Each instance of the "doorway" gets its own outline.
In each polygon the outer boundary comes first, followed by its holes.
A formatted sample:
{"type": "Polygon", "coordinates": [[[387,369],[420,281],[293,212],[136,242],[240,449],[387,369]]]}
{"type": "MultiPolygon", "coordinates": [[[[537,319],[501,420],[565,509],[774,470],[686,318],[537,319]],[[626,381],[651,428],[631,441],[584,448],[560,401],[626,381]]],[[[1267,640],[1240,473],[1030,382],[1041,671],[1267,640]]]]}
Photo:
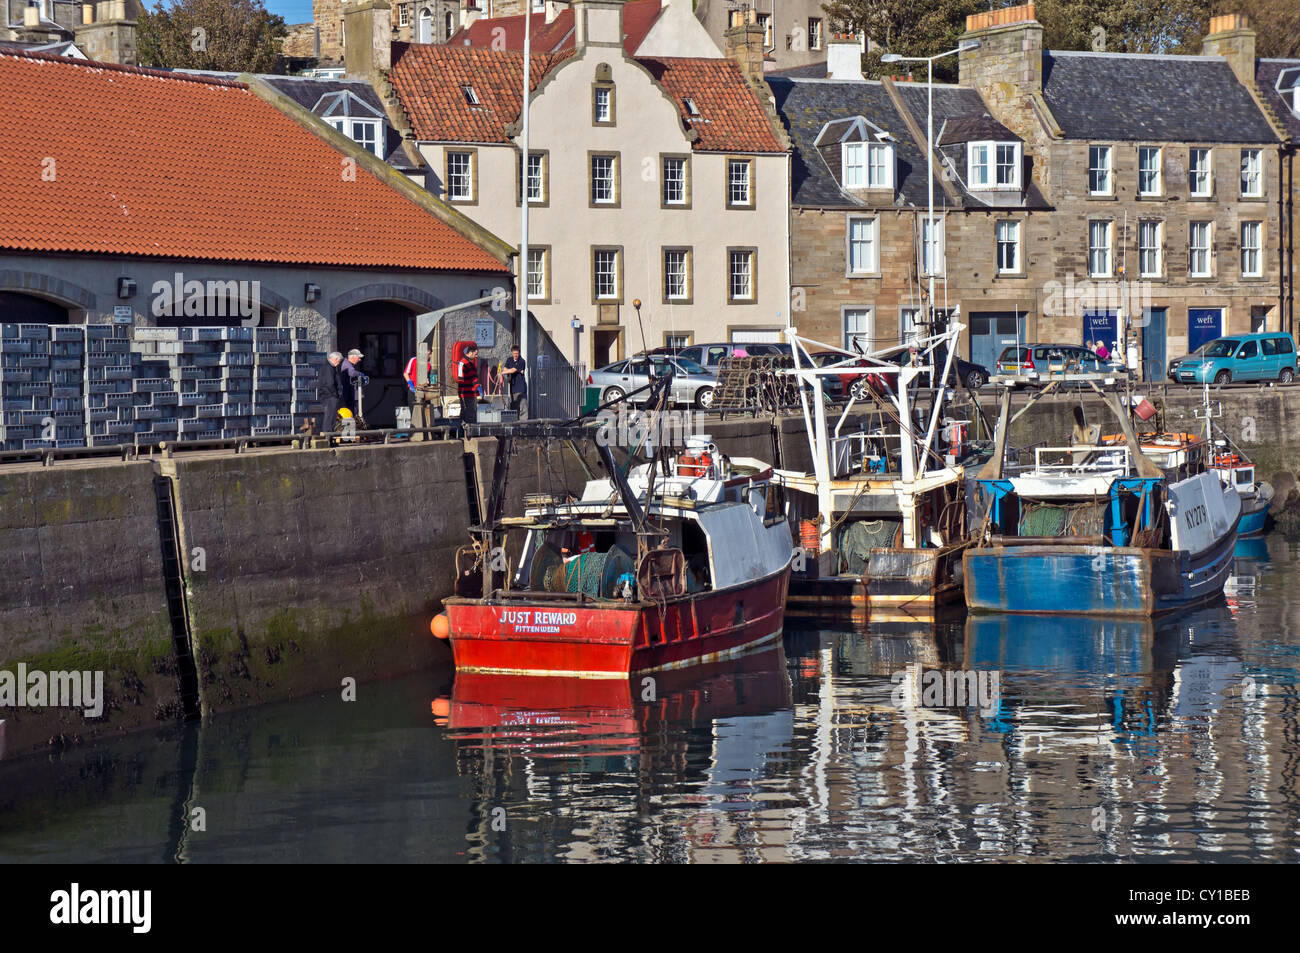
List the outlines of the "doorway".
{"type": "Polygon", "coordinates": [[[1026,337],[1026,312],[972,312],[970,316],[970,327],[969,334],[971,362],[993,370],[1003,349],[1025,342],[1026,337]]]}
{"type": "Polygon", "coordinates": [[[623,355],[622,340],[623,328],[596,328],[592,331],[591,345],[592,349],[591,369],[596,370],[621,359],[623,355]]]}
{"type": "Polygon", "coordinates": [[[1147,382],[1158,382],[1164,379],[1167,367],[1167,308],[1150,308],[1143,311],[1144,322],[1142,328],[1142,363],[1143,380],[1147,382]]]}
{"type": "Polygon", "coordinates": [[[345,309],[338,314],[338,349],[346,356],[350,349],[360,349],[364,355],[360,365],[362,372],[370,378],[369,386],[365,389],[362,416],[371,427],[393,427],[396,422],[395,408],[407,404],[405,383],[402,376],[407,360],[414,355],[414,313],[407,306],[387,301],[371,301],[345,309]]]}

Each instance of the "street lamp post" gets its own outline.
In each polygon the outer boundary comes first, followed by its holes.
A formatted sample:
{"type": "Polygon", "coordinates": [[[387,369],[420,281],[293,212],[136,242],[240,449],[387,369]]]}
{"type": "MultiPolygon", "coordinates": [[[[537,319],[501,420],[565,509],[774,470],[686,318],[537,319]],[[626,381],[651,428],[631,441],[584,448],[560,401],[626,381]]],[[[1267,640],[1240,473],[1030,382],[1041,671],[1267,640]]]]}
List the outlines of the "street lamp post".
{"type": "Polygon", "coordinates": [[[928,210],[927,232],[924,237],[925,257],[929,272],[929,283],[928,292],[932,333],[934,328],[935,294],[935,273],[933,257],[935,232],[934,201],[933,138],[933,93],[932,70],[934,61],[954,54],[979,48],[980,44],[978,40],[970,40],[963,43],[957,48],[929,57],[908,57],[893,53],[886,53],[881,58],[882,63],[907,62],[925,62],[927,66],[927,164],[928,210]]]}

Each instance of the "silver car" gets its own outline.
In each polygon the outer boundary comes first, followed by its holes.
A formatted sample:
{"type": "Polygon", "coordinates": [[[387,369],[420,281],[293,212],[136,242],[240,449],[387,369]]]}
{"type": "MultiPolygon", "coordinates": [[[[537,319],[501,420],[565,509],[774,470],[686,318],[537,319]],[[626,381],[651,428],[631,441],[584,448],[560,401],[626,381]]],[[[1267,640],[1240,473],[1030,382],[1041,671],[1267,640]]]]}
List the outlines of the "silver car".
{"type": "MultiPolygon", "coordinates": [[[[616,399],[649,384],[651,375],[659,377],[671,371],[673,375],[671,394],[674,403],[691,405],[707,410],[712,404],[717,383],[716,375],[693,361],[679,357],[672,358],[662,355],[643,355],[608,365],[589,374],[587,386],[599,387],[601,404],[616,399]]],[[[635,403],[644,403],[650,394],[647,390],[632,397],[635,403]]]]}

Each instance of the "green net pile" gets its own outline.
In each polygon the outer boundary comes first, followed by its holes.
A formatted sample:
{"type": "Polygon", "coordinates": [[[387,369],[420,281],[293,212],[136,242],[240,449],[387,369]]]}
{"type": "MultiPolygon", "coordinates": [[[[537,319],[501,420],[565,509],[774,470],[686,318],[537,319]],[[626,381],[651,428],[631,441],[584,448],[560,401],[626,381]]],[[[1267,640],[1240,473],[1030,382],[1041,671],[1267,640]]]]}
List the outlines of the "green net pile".
{"type": "Polygon", "coordinates": [[[840,557],[841,570],[855,574],[860,574],[866,571],[871,549],[888,547],[892,545],[901,524],[900,520],[881,519],[873,521],[862,520],[850,523],[840,535],[838,546],[840,557]]]}

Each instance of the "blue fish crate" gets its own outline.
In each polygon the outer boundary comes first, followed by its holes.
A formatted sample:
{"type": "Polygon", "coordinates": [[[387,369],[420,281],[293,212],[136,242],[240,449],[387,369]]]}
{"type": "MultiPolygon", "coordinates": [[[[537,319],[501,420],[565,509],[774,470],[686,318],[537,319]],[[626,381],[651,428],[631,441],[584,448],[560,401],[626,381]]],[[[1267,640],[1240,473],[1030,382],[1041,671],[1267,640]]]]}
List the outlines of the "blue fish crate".
{"type": "Polygon", "coordinates": [[[33,377],[33,370],[27,369],[0,367],[0,382],[7,383],[19,383],[32,381],[33,377]]]}
{"type": "Polygon", "coordinates": [[[29,397],[5,397],[0,399],[0,406],[5,412],[14,411],[29,411],[33,409],[33,400],[29,397]]]}
{"type": "Polygon", "coordinates": [[[99,434],[101,435],[91,435],[89,446],[96,447],[119,446],[131,442],[118,435],[99,434]]]}
{"type": "Polygon", "coordinates": [[[197,416],[200,418],[217,418],[226,416],[226,410],[224,404],[206,404],[197,407],[197,416]]]}
{"type": "Polygon", "coordinates": [[[206,380],[199,380],[195,382],[199,393],[204,394],[211,394],[223,392],[223,381],[219,380],[206,380]]]}
{"type": "Polygon", "coordinates": [[[26,450],[55,449],[55,441],[44,439],[24,439],[22,449],[26,450]]]}
{"type": "Polygon", "coordinates": [[[211,430],[212,426],[212,420],[208,419],[181,419],[179,423],[180,432],[184,434],[192,434],[201,432],[211,430]]]}
{"type": "Polygon", "coordinates": [[[76,357],[80,358],[85,352],[84,344],[79,341],[72,342],[60,341],[51,342],[50,349],[51,356],[62,357],[76,357]]]}
{"type": "Polygon", "coordinates": [[[114,336],[114,326],[110,324],[91,324],[85,326],[85,336],[88,341],[101,341],[109,339],[114,336]]]}
{"type": "Polygon", "coordinates": [[[32,353],[33,348],[31,340],[12,338],[0,339],[0,351],[9,354],[28,354],[32,353]]]}
{"type": "Polygon", "coordinates": [[[164,406],[173,407],[178,405],[180,400],[180,396],[176,391],[170,392],[154,392],[152,395],[152,405],[161,407],[164,406]]]}
{"type": "Polygon", "coordinates": [[[130,407],[133,403],[134,395],[127,393],[111,393],[104,396],[108,407],[130,407]]]}
{"type": "Polygon", "coordinates": [[[24,339],[49,341],[51,336],[51,326],[47,324],[20,324],[18,326],[18,337],[24,339]]]}
{"type": "Polygon", "coordinates": [[[89,408],[88,413],[89,422],[93,423],[114,420],[117,418],[117,412],[114,408],[89,408]]]}
{"type": "Polygon", "coordinates": [[[30,355],[19,357],[19,366],[26,368],[39,368],[48,369],[50,365],[50,358],[46,355],[30,355]]]}
{"type": "Polygon", "coordinates": [[[251,352],[243,353],[228,351],[220,355],[220,362],[222,366],[229,368],[251,369],[254,364],[254,356],[251,352]]]}
{"type": "Polygon", "coordinates": [[[209,395],[196,392],[182,393],[178,395],[178,402],[181,407],[193,407],[211,402],[207,399],[209,395]]]}
{"type": "Polygon", "coordinates": [[[110,381],[128,381],[133,380],[134,376],[130,367],[107,367],[103,369],[103,379],[110,381]]]}
{"type": "Polygon", "coordinates": [[[81,388],[76,386],[55,386],[52,391],[52,396],[56,401],[62,399],[73,399],[80,400],[82,396],[81,388]]]}
{"type": "Polygon", "coordinates": [[[79,370],[82,366],[82,360],[78,357],[61,357],[53,356],[50,361],[50,367],[54,370],[79,370]]]}
{"type": "Polygon", "coordinates": [[[80,396],[74,397],[61,397],[56,395],[52,399],[52,408],[55,413],[66,412],[84,412],[84,401],[80,396]]]}
{"type": "Polygon", "coordinates": [[[135,421],[110,421],[106,423],[106,431],[110,434],[131,434],[135,433],[135,421]]]}
{"type": "Polygon", "coordinates": [[[225,327],[200,327],[195,329],[197,340],[209,342],[214,341],[224,341],[227,337],[229,329],[225,327]]]}
{"type": "Polygon", "coordinates": [[[253,332],[255,328],[240,326],[227,328],[227,340],[230,342],[251,342],[254,338],[253,332]]]}
{"type": "Polygon", "coordinates": [[[81,325],[54,325],[52,328],[52,338],[54,341],[71,342],[80,342],[85,340],[87,332],[85,326],[81,325]]]}
{"type": "Polygon", "coordinates": [[[141,378],[134,381],[136,392],[142,392],[161,391],[174,389],[175,385],[174,381],[169,378],[141,378]]]}
{"type": "Polygon", "coordinates": [[[153,432],[163,434],[173,434],[178,433],[180,421],[173,418],[158,419],[153,421],[153,432]]]}
{"type": "Polygon", "coordinates": [[[159,420],[163,415],[161,409],[150,407],[136,407],[134,410],[134,417],[137,421],[144,420],[159,420]]]}

